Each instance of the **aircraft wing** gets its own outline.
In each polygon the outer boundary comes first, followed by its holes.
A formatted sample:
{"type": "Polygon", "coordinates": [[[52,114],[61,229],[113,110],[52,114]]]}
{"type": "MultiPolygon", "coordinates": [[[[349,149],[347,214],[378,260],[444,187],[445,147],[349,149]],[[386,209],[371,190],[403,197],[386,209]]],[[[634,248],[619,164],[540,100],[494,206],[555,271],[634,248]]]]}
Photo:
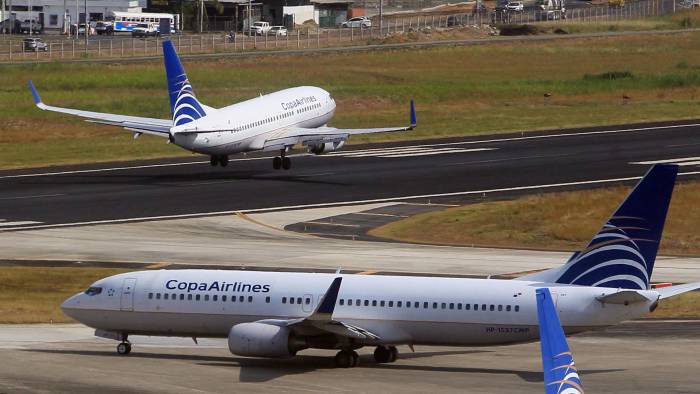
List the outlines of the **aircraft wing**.
{"type": "Polygon", "coordinates": [[[172,124],[171,120],[112,114],[50,106],[43,103],[32,81],[29,81],[28,84],[33,96],[36,106],[42,110],[63,113],[78,116],[84,118],[89,122],[115,126],[121,127],[127,130],[140,133],[155,135],[168,138],[172,124]]]}
{"type": "Polygon", "coordinates": [[[306,318],[287,321],[286,325],[297,334],[310,336],[328,333],[344,337],[359,339],[367,339],[376,340],[380,337],[362,328],[339,321],[332,318],[342,280],[342,277],[335,278],[314,312],[306,318]]]}
{"type": "Polygon", "coordinates": [[[349,136],[354,135],[378,133],[391,132],[398,132],[411,130],[417,126],[415,107],[412,99],[410,105],[410,124],[406,126],[379,128],[349,129],[328,127],[310,128],[293,127],[285,129],[274,135],[269,137],[265,140],[260,148],[267,151],[284,149],[298,144],[308,146],[331,142],[336,143],[347,140],[349,136]]]}
{"type": "Polygon", "coordinates": [[[659,288],[655,289],[660,295],[660,299],[664,299],[672,297],[687,292],[695,290],[700,288],[700,282],[695,282],[691,283],[659,288]]]}

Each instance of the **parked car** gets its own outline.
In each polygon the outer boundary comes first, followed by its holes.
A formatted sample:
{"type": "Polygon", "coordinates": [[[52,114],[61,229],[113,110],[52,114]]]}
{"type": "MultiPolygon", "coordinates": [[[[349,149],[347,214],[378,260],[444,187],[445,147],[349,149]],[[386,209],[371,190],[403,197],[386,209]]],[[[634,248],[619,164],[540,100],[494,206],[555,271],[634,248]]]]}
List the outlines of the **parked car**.
{"type": "Polygon", "coordinates": [[[368,17],[364,16],[359,16],[361,17],[356,17],[349,19],[344,22],[342,22],[340,26],[343,28],[368,28],[372,26],[372,22],[368,17]]]}
{"type": "Polygon", "coordinates": [[[141,37],[158,36],[159,32],[156,24],[140,23],[135,26],[131,31],[132,37],[141,37]]]}
{"type": "Polygon", "coordinates": [[[280,36],[287,36],[288,34],[287,28],[284,26],[273,26],[268,30],[267,35],[280,36]]]}
{"type": "Polygon", "coordinates": [[[107,21],[100,21],[95,24],[95,30],[98,35],[113,35],[114,33],[114,27],[113,22],[107,21]]]}
{"type": "Polygon", "coordinates": [[[36,51],[34,52],[43,51],[48,51],[48,46],[42,39],[38,38],[27,38],[23,40],[24,50],[29,51],[36,51]]]}
{"type": "Polygon", "coordinates": [[[271,28],[270,24],[267,22],[257,21],[259,22],[254,22],[250,29],[250,34],[253,35],[265,35],[271,28]]]}
{"type": "Polygon", "coordinates": [[[511,1],[513,2],[508,2],[506,6],[506,10],[513,12],[521,12],[524,10],[524,6],[522,2],[520,1],[511,1]]]}
{"type": "Polygon", "coordinates": [[[36,21],[32,21],[31,24],[29,20],[26,20],[20,23],[20,32],[23,34],[29,34],[30,32],[30,28],[32,33],[37,34],[41,33],[42,29],[42,26],[36,21]]]}

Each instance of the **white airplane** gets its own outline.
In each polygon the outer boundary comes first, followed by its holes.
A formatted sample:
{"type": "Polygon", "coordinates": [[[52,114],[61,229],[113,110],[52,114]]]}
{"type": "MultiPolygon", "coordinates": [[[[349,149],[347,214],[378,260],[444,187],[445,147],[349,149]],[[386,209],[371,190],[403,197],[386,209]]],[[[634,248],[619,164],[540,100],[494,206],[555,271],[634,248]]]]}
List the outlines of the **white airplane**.
{"type": "Polygon", "coordinates": [[[134,133],[134,138],[147,134],[168,138],[169,142],[193,152],[210,155],[212,166],[227,166],[231,154],[254,151],[280,151],[280,156],[273,158],[273,169],[291,169],[291,161],[285,154],[295,145],[305,145],[310,152],[318,155],[339,150],[351,135],[412,130],[416,125],[416,114],[412,99],[410,107],[410,125],[402,127],[355,129],[341,129],[325,126],[334,115],[336,104],[330,93],[320,88],[307,86],[286,89],[218,109],[206,106],[198,101],[172,43],[164,40],[163,45],[164,59],[171,107],[172,119],[159,119],[94,112],[50,106],[43,103],[31,80],[29,84],[35,103],[39,109],[80,116],[91,122],[121,127],[134,133]]]}
{"type": "Polygon", "coordinates": [[[337,349],[336,364],[342,368],[358,365],[357,348],[375,345],[374,358],[379,362],[391,362],[397,359],[397,345],[485,346],[533,341],[539,339],[536,288],[548,288],[554,298],[565,331],[570,334],[600,328],[645,315],[656,308],[660,300],[700,287],[700,282],[655,289],[650,288],[650,280],[677,172],[676,165],[656,165],[645,176],[583,251],[576,253],[565,265],[513,280],[270,272],[211,270],[166,270],[125,273],[100,280],[61,304],[65,314],[97,330],[95,335],[121,341],[117,349],[120,354],[130,353],[129,335],[142,335],[227,338],[230,351],[236,355],[259,357],[291,357],[306,348],[337,349]]]}

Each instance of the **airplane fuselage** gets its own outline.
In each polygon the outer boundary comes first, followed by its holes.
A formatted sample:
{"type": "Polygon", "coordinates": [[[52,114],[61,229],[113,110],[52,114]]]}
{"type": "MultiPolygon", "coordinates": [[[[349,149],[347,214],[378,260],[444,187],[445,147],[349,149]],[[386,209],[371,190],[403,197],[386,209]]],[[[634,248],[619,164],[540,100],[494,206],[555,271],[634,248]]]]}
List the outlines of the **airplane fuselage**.
{"type": "Polygon", "coordinates": [[[92,286],[100,288],[100,293],[95,295],[80,293],[67,300],[62,306],[65,313],[88,326],[109,332],[150,335],[196,337],[226,337],[233,325],[267,319],[292,319],[306,317],[312,312],[333,279],[340,275],[344,278],[332,318],[361,327],[377,335],[380,339],[359,341],[357,345],[396,344],[475,346],[492,345],[532,341],[539,339],[535,289],[548,286],[554,298],[566,333],[575,333],[611,325],[646,314],[659,297],[655,291],[643,291],[649,301],[626,305],[601,303],[596,296],[614,293],[619,289],[598,288],[511,280],[349,275],[203,270],[162,270],[121,274],[98,281],[92,286]]]}
{"type": "Polygon", "coordinates": [[[207,116],[175,129],[173,133],[172,143],[190,151],[209,155],[227,155],[263,149],[266,140],[290,127],[315,128],[326,125],[333,117],[336,105],[330,93],[320,88],[307,86],[302,86],[279,91],[215,110],[211,109],[207,116]],[[184,129],[209,132],[178,134],[178,130],[184,129]]]}

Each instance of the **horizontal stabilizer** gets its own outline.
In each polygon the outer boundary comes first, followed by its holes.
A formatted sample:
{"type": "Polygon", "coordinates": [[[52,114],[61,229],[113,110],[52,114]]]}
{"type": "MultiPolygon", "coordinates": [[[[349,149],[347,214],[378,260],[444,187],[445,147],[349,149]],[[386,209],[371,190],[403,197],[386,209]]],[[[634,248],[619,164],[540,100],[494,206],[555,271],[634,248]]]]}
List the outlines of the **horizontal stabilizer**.
{"type": "Polygon", "coordinates": [[[698,289],[700,289],[700,282],[695,282],[691,283],[660,288],[655,289],[660,295],[660,299],[664,299],[672,297],[680,294],[698,289]]]}
{"type": "Polygon", "coordinates": [[[604,294],[595,298],[602,303],[615,304],[621,304],[626,305],[636,303],[649,301],[649,299],[643,295],[636,291],[632,290],[622,290],[617,292],[609,294],[604,294]]]}

